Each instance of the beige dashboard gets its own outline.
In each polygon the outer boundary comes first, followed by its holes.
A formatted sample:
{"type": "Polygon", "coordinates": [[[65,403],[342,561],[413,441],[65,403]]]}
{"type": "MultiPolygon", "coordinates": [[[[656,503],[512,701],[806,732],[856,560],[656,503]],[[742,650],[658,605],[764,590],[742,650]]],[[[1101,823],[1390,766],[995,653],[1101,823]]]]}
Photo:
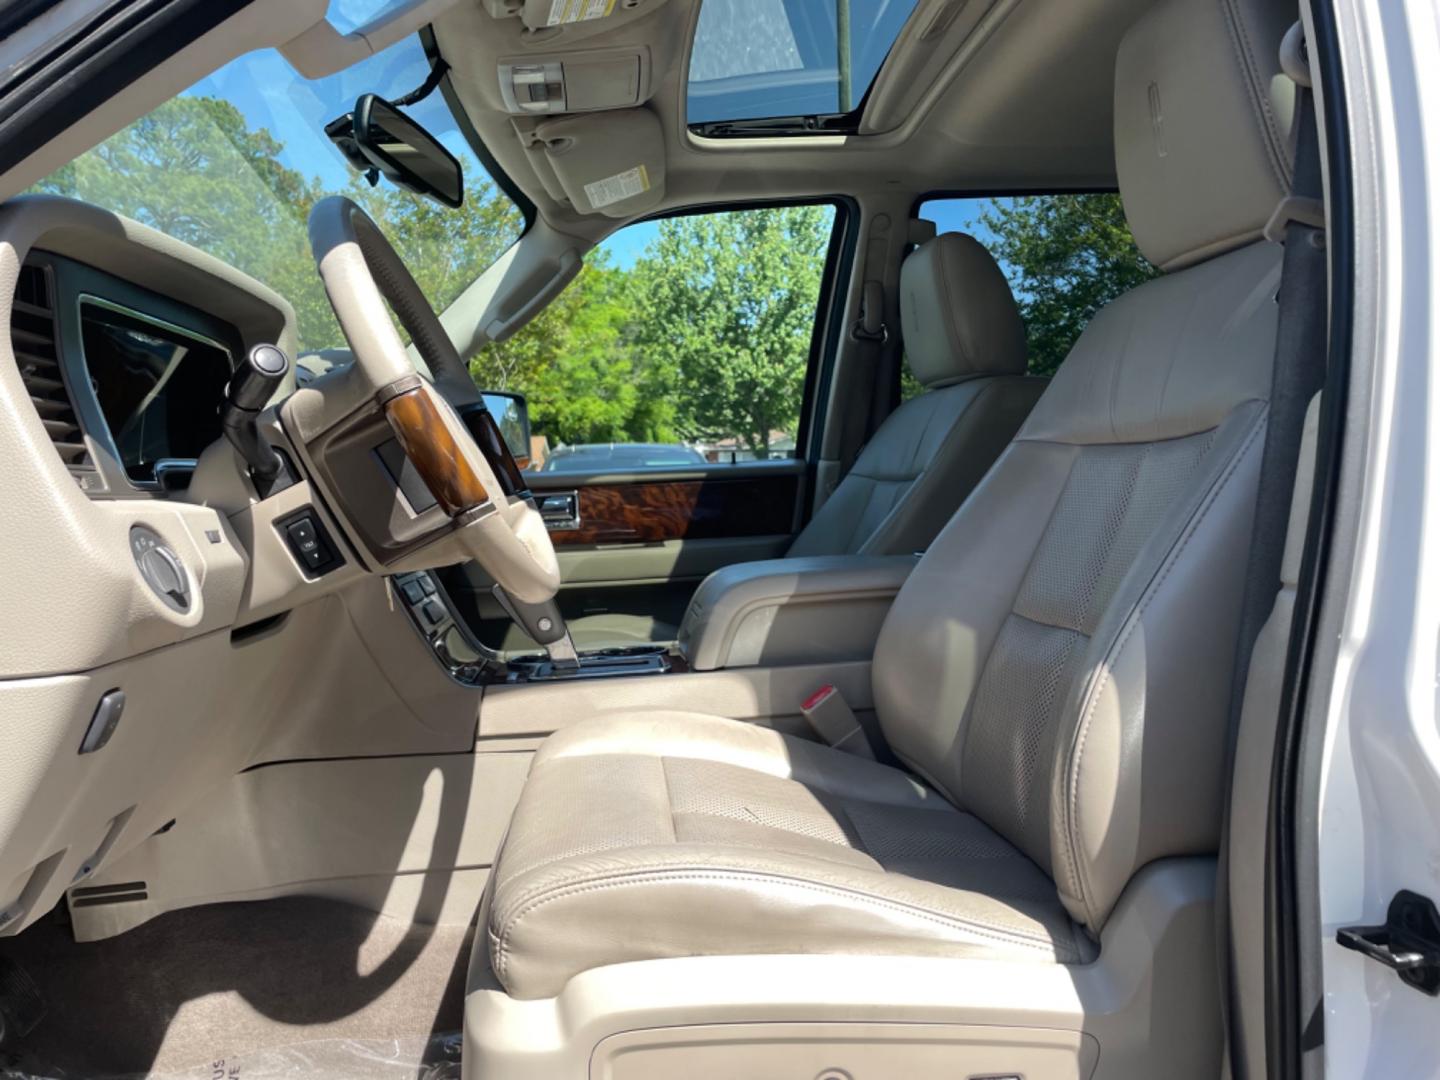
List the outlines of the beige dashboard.
{"type": "MultiPolygon", "coordinates": [[[[324,577],[306,573],[274,525],[288,513],[311,506],[323,524],[330,520],[304,480],[263,502],[245,491],[223,439],[205,449],[187,491],[128,475],[112,437],[82,400],[95,388],[75,372],[74,335],[64,329],[76,297],[54,283],[76,265],[124,286],[126,307],[166,304],[164,322],[233,353],[267,341],[295,354],[294,313],[286,300],[231,267],[162,234],[81,202],[28,196],[0,206],[0,490],[0,564],[0,740],[0,934],[16,933],[107,861],[167,827],[177,813],[252,764],[281,759],[469,751],[473,747],[479,692],[450,682],[392,603],[387,583],[348,560],[324,577]],[[184,588],[183,604],[156,588],[137,547],[162,547],[184,588]],[[119,700],[118,723],[103,727],[119,700]]],[[[219,401],[195,401],[186,408],[214,409],[219,401]]]]}

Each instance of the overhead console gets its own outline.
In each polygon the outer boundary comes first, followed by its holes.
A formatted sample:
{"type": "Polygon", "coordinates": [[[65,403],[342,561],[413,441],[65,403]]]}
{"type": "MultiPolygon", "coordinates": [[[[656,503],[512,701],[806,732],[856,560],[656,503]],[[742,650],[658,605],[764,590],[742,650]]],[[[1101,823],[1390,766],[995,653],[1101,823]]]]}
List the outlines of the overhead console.
{"type": "Polygon", "coordinates": [[[651,53],[646,45],[539,56],[526,55],[503,58],[498,62],[500,93],[508,111],[517,115],[530,115],[632,108],[651,97],[651,53]]]}
{"type": "Polygon", "coordinates": [[[598,33],[609,32],[640,16],[648,14],[662,6],[666,0],[484,0],[484,9],[495,19],[518,19],[528,31],[527,37],[538,43],[575,40],[598,33]]]}

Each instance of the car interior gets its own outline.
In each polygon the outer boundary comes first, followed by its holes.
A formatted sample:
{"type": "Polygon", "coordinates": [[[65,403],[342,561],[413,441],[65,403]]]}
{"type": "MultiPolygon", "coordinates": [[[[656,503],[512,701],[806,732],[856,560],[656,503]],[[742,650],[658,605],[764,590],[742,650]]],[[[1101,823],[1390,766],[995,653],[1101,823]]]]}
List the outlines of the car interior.
{"type": "MultiPolygon", "coordinates": [[[[0,1075],[35,1076],[825,1077],[1216,1077],[1235,1052],[1259,1054],[1252,951],[1230,945],[1266,919],[1237,860],[1266,858],[1242,833],[1267,782],[1232,783],[1232,712],[1267,736],[1311,492],[1316,409],[1289,459],[1276,450],[1290,225],[1325,215],[1298,174],[1316,134],[1300,9],[1290,0],[439,0],[373,5],[367,22],[338,27],[323,0],[231,0],[165,23],[99,27],[130,64],[124,79],[51,81],[73,95],[29,141],[0,125],[0,557],[0,732],[0,1075]],[[554,403],[477,383],[474,373],[576,293],[621,231],[744,208],[825,206],[788,442],[767,454],[611,438],[535,451],[554,403]],[[353,186],[282,214],[306,274],[257,274],[266,252],[230,255],[184,238],[215,207],[171,165],[177,216],[127,214],[86,186],[115,134],[173,104],[219,108],[188,89],[223,68],[235,101],[293,98],[401,47],[423,58],[424,85],[389,100],[350,80],[345,114],[323,133],[355,167],[353,186]],[[1035,296],[986,228],[944,228],[920,210],[939,197],[1117,192],[1145,280],[1073,317],[1085,327],[1053,374],[1033,364],[1035,296]],[[436,304],[430,266],[393,239],[383,200],[405,188],[442,231],[476,222],[454,139],[515,206],[516,236],[436,304]],[[814,61],[766,60],[771,17],[876,41],[814,61]],[[302,298],[321,291],[344,340],[311,348],[302,298]],[[443,140],[418,123],[420,97],[454,123],[443,140]],[[1259,547],[1288,551],[1273,581],[1252,572],[1259,547]],[[839,109],[810,109],[816,82],[835,95],[839,109]],[[1248,626],[1256,604],[1267,628],[1252,656],[1248,626]]],[[[274,154],[241,126],[224,136],[266,168],[274,154]]]]}

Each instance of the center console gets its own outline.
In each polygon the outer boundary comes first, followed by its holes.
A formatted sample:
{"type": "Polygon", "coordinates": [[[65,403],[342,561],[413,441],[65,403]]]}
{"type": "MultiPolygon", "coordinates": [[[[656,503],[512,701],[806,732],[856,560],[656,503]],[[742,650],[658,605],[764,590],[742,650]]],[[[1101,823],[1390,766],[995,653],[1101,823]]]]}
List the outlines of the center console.
{"type": "MultiPolygon", "coordinates": [[[[546,681],[568,678],[595,678],[666,673],[684,665],[667,645],[645,645],[565,653],[553,645],[545,652],[513,656],[504,655],[477,640],[435,574],[428,570],[391,576],[390,582],[395,596],[441,666],[455,681],[468,685],[546,681]]],[[[568,641],[568,633],[554,639],[568,641]]]]}
{"type": "Polygon", "coordinates": [[[516,656],[493,650],[478,639],[447,594],[439,576],[429,570],[392,576],[392,590],[437,660],[455,681],[470,685],[601,678],[868,660],[891,602],[917,562],[916,556],[830,556],[757,561],[733,565],[710,574],[695,592],[674,644],[646,644],[576,651],[556,605],[518,605],[502,595],[497,596],[519,626],[545,650],[516,656]]]}

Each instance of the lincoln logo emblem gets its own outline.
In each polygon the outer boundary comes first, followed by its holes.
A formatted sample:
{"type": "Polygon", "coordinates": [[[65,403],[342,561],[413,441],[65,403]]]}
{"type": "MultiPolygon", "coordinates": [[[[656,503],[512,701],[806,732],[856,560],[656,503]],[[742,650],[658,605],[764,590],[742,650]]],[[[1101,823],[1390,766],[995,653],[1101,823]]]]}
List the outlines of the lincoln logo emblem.
{"type": "Polygon", "coordinates": [[[1152,82],[1148,88],[1148,96],[1150,116],[1157,155],[1161,159],[1167,156],[1163,127],[1164,120],[1161,106],[1159,89],[1157,84],[1152,82]]]}

